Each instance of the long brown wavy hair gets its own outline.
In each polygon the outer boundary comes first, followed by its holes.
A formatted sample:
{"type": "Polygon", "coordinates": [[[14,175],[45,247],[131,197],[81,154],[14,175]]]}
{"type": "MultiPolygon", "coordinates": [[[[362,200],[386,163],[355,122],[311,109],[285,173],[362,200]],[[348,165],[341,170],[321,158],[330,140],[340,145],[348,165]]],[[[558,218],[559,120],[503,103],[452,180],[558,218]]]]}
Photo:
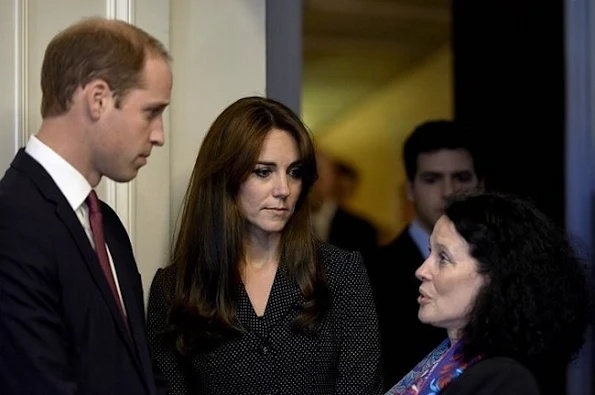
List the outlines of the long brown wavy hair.
{"type": "Polygon", "coordinates": [[[239,266],[244,257],[244,244],[246,236],[245,220],[240,211],[237,200],[240,187],[254,169],[266,136],[274,128],[288,132],[297,142],[302,172],[302,188],[293,214],[282,232],[281,245],[282,264],[291,278],[300,287],[304,302],[294,324],[296,329],[306,334],[312,334],[329,305],[329,295],[322,263],[317,253],[316,240],[312,228],[308,195],[317,175],[313,139],[304,124],[288,107],[272,99],[260,97],[247,97],[234,102],[219,115],[210,128],[200,148],[185,197],[180,229],[173,251],[172,264],[176,273],[174,291],[169,314],[169,329],[175,340],[176,347],[182,354],[193,349],[208,348],[222,340],[241,334],[242,330],[236,318],[237,294],[241,280],[239,266]]]}

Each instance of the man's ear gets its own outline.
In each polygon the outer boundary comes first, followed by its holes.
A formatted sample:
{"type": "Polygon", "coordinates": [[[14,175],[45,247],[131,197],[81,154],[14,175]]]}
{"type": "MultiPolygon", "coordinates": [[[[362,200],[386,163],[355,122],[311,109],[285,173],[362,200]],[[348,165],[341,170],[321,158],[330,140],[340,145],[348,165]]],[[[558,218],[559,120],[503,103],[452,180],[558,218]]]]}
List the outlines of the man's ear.
{"type": "Polygon", "coordinates": [[[88,115],[94,120],[98,120],[108,107],[112,98],[112,92],[108,85],[104,80],[96,79],[87,84],[84,89],[84,96],[88,115]]]}

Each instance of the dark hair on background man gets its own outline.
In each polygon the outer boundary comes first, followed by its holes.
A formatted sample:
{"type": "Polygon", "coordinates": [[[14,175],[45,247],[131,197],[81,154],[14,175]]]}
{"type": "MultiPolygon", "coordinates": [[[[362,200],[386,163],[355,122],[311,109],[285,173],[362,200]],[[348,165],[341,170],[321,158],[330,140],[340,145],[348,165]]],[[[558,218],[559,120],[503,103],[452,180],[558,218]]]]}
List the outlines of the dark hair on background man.
{"type": "Polygon", "coordinates": [[[462,149],[468,152],[472,159],[475,172],[479,181],[484,180],[485,172],[483,154],[479,141],[480,137],[457,122],[449,120],[432,120],[423,123],[416,127],[406,140],[403,149],[403,159],[407,177],[409,181],[413,181],[417,172],[418,160],[419,155],[425,153],[432,153],[444,149],[454,150],[457,149],[462,149]]]}

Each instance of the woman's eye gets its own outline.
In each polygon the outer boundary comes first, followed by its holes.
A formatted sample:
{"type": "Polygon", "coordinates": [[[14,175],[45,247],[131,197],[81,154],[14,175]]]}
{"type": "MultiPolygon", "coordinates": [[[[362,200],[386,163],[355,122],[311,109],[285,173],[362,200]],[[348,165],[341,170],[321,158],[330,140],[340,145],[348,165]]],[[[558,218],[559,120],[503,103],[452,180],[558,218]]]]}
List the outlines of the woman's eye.
{"type": "Polygon", "coordinates": [[[296,168],[292,168],[289,172],[289,175],[293,178],[297,179],[301,179],[302,177],[302,168],[300,167],[294,167],[296,168]]]}
{"type": "Polygon", "coordinates": [[[439,259],[441,263],[445,263],[450,262],[450,260],[447,254],[443,252],[442,251],[439,255],[439,259]]]}
{"type": "Polygon", "coordinates": [[[270,169],[264,168],[258,168],[253,171],[253,173],[257,175],[258,177],[265,178],[271,173],[270,169]]]}

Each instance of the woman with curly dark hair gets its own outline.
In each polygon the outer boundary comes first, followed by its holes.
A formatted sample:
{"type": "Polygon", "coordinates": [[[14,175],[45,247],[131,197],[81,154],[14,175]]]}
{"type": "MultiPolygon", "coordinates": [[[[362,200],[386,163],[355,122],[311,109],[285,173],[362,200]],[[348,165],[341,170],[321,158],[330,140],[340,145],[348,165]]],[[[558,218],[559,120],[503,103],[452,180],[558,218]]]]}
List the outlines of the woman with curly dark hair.
{"type": "Polygon", "coordinates": [[[431,254],[415,273],[421,282],[418,300],[420,306],[418,315],[421,322],[446,329],[448,337],[386,394],[495,395],[523,394],[528,395],[549,393],[548,376],[553,372],[562,371],[582,346],[589,318],[590,293],[584,264],[574,251],[564,231],[558,228],[544,215],[526,201],[516,197],[488,193],[480,195],[461,197],[453,201],[436,224],[431,235],[431,254]]]}
{"type": "Polygon", "coordinates": [[[170,394],[226,395],[233,394],[322,394],[369,395],[382,393],[378,323],[370,284],[360,255],[316,242],[310,216],[309,192],[316,178],[316,162],[313,141],[303,122],[288,108],[275,100],[259,97],[247,97],[234,102],[219,115],[210,128],[199,151],[186,195],[181,225],[170,266],[159,270],[151,286],[148,310],[149,338],[157,364],[170,382],[170,394]]]}

